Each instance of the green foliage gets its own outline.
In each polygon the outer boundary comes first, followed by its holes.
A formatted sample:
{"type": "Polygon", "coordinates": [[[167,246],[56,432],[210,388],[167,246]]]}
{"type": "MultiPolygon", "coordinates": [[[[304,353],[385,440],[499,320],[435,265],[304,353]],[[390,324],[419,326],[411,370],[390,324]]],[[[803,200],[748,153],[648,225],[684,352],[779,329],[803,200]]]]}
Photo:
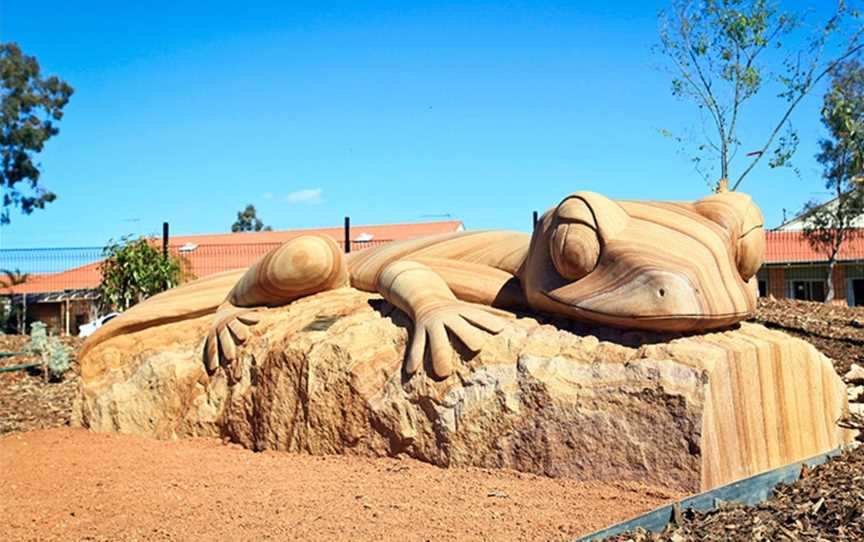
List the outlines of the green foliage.
{"type": "MultiPolygon", "coordinates": [[[[3,296],[0,300],[0,334],[3,334],[4,330],[8,328],[11,322],[15,316],[20,314],[20,309],[13,305],[10,297],[3,296]]],[[[25,283],[29,279],[29,274],[23,273],[18,269],[13,270],[5,269],[0,269],[0,289],[4,289],[16,285],[25,283]]]]}
{"type": "Polygon", "coordinates": [[[768,163],[770,168],[777,168],[784,167],[791,168],[796,174],[800,176],[800,172],[793,164],[791,160],[796,150],[800,140],[796,130],[792,127],[791,123],[787,123],[787,129],[785,134],[779,137],[777,145],[774,149],[771,157],[768,163]]]}
{"type": "Polygon", "coordinates": [[[10,208],[18,207],[26,215],[36,209],[41,209],[48,203],[56,199],[56,195],[39,185],[40,167],[33,162],[34,155],[42,151],[46,141],[60,132],[56,124],[62,119],[63,110],[73,92],[73,88],[55,76],[42,77],[37,59],[24,55],[16,43],[0,44],[0,165],[0,188],[3,192],[2,211],[0,215],[0,224],[10,223],[10,208]]]}
{"type": "Polygon", "coordinates": [[[40,357],[47,376],[53,381],[62,380],[63,375],[71,367],[71,349],[63,344],[57,336],[48,336],[46,324],[38,320],[31,325],[30,339],[21,350],[26,354],[40,357]]]}
{"type": "Polygon", "coordinates": [[[5,269],[0,269],[0,274],[2,274],[4,278],[0,278],[0,288],[6,288],[26,282],[29,277],[29,274],[23,273],[18,269],[13,270],[5,269]]]}
{"type": "Polygon", "coordinates": [[[823,123],[830,133],[830,138],[820,141],[821,153],[816,157],[826,168],[825,176],[827,185],[830,189],[840,182],[846,189],[864,174],[864,67],[857,59],[838,66],[835,71],[831,87],[825,97],[822,112],[823,123]]]}
{"type": "Polygon", "coordinates": [[[12,319],[13,313],[12,303],[10,298],[6,296],[0,296],[0,336],[5,335],[6,330],[9,325],[9,323],[12,319]]]}
{"type": "Polygon", "coordinates": [[[42,354],[42,361],[51,381],[57,381],[62,380],[63,376],[69,369],[71,365],[71,349],[63,344],[58,337],[53,336],[48,339],[46,347],[42,354]]]}
{"type": "Polygon", "coordinates": [[[183,263],[180,259],[170,255],[164,257],[161,251],[145,238],[132,239],[125,237],[118,243],[111,240],[103,250],[103,261],[100,267],[102,278],[100,286],[100,297],[104,308],[112,310],[123,311],[151,296],[178,285],[184,278],[183,263]]]}
{"type": "Polygon", "coordinates": [[[231,232],[272,231],[271,226],[265,226],[262,220],[258,218],[256,209],[253,204],[248,204],[244,210],[237,213],[237,219],[231,228],[231,232]]]}
{"type": "Polygon", "coordinates": [[[25,353],[29,355],[37,355],[41,356],[47,349],[48,339],[47,328],[46,324],[40,321],[36,321],[31,324],[30,340],[25,344],[22,350],[25,353]]]}
{"type": "MultiPolygon", "coordinates": [[[[861,234],[861,230],[855,227],[855,220],[864,213],[864,114],[864,68],[858,61],[850,61],[839,65],[833,70],[831,86],[824,98],[822,112],[822,121],[830,136],[820,141],[820,151],[817,158],[824,168],[825,187],[836,195],[835,201],[822,205],[812,201],[805,205],[806,220],[802,234],[816,251],[824,253],[831,269],[844,242],[861,234]]],[[[832,283],[829,275],[829,300],[833,297],[832,283]]]]}
{"type": "Polygon", "coordinates": [[[683,153],[694,156],[694,167],[713,186],[711,162],[720,166],[720,179],[732,179],[732,168],[741,146],[749,150],[731,188],[736,189],[747,175],[764,156],[770,156],[769,167],[791,167],[791,159],[797,147],[798,137],[790,123],[790,117],[797,105],[836,65],[861,51],[863,29],[859,12],[850,9],[840,0],[832,17],[803,40],[803,45],[796,49],[787,47],[787,42],[794,42],[808,26],[805,15],[780,10],[777,4],[768,0],[672,0],[672,5],[660,15],[660,42],[655,49],[670,61],[672,96],[695,103],[699,112],[700,129],[697,134],[675,137],[683,153]],[[766,125],[767,132],[756,141],[741,142],[738,132],[745,106],[759,94],[774,94],[777,98],[776,122],[766,125]]]}

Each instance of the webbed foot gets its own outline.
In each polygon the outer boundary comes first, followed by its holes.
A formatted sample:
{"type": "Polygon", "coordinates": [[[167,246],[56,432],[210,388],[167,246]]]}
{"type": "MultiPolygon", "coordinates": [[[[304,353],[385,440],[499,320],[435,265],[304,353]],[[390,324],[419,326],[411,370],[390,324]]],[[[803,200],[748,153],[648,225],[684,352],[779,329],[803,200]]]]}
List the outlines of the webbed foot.
{"type": "Polygon", "coordinates": [[[492,334],[498,334],[506,325],[506,320],[514,318],[511,314],[492,308],[456,300],[448,300],[433,305],[418,312],[405,369],[407,375],[412,375],[418,371],[423,364],[424,357],[428,350],[431,361],[431,368],[434,377],[443,379],[451,375],[453,371],[454,346],[451,342],[448,331],[454,336],[472,353],[479,352],[492,334]]]}
{"type": "Polygon", "coordinates": [[[229,366],[234,362],[237,356],[237,347],[245,343],[251,335],[250,328],[259,322],[258,309],[227,307],[219,310],[216,315],[205,342],[204,352],[205,364],[208,372],[212,374],[220,365],[229,366]]]}

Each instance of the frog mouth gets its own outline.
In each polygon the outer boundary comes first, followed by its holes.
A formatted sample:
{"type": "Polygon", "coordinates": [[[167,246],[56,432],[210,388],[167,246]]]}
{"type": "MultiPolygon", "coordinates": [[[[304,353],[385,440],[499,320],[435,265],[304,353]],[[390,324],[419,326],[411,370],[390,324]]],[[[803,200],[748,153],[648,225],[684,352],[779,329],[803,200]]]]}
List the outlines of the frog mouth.
{"type": "Polygon", "coordinates": [[[707,329],[728,326],[749,313],[747,302],[737,303],[727,297],[719,299],[721,306],[715,306],[701,294],[699,287],[685,274],[653,267],[643,267],[619,277],[617,281],[609,283],[610,274],[590,276],[583,280],[542,291],[543,295],[558,307],[560,312],[575,319],[619,326],[658,330],[707,329]]]}
{"type": "Polygon", "coordinates": [[[653,331],[687,331],[701,329],[715,329],[728,327],[740,321],[742,317],[748,315],[747,311],[735,311],[719,313],[691,312],[686,312],[659,314],[641,314],[630,311],[626,312],[614,312],[595,309],[578,302],[572,302],[549,292],[542,292],[544,296],[559,306],[566,307],[563,315],[571,317],[577,320],[617,327],[632,328],[653,331]]]}
{"type": "Polygon", "coordinates": [[[603,311],[587,307],[577,302],[570,302],[560,297],[548,292],[543,292],[544,295],[556,303],[575,309],[580,312],[587,313],[610,318],[624,318],[638,320],[670,320],[681,319],[704,320],[735,318],[739,318],[743,315],[748,314],[744,311],[719,313],[703,313],[699,312],[687,313],[649,314],[627,313],[616,313],[603,311]]]}

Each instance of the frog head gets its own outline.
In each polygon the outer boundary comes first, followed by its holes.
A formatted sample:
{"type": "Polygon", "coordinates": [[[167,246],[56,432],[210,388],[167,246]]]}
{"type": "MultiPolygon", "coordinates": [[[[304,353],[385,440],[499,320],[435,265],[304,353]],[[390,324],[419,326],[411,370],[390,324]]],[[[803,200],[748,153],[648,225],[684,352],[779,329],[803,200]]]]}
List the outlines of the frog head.
{"type": "Polygon", "coordinates": [[[522,275],[522,282],[528,302],[536,310],[559,315],[577,320],[622,327],[663,331],[703,330],[724,327],[749,317],[755,310],[757,294],[755,275],[762,263],[765,243],[762,213],[747,194],[736,192],[718,193],[692,203],[670,202],[615,201],[594,192],[577,192],[567,197],[537,221],[522,275]]]}

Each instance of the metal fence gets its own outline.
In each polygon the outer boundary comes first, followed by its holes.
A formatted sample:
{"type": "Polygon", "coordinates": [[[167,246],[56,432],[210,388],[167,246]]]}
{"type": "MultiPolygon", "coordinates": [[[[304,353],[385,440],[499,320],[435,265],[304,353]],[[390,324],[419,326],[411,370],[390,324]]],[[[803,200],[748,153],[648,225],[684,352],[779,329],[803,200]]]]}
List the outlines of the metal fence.
{"type": "MultiPolygon", "coordinates": [[[[0,281],[6,285],[23,282],[10,288],[0,289],[0,294],[25,294],[29,295],[78,291],[97,288],[101,280],[100,265],[104,256],[102,247],[78,247],[71,248],[0,249],[0,281]]],[[[169,243],[168,252],[181,261],[187,280],[198,278],[229,270],[247,267],[282,243],[215,244],[174,246],[169,243]]],[[[377,239],[368,241],[350,241],[350,251],[354,252],[368,248],[388,244],[390,240],[377,239]]],[[[344,251],[346,246],[344,241],[336,241],[344,251]]],[[[154,238],[154,243],[159,244],[160,240],[154,238]]]]}
{"type": "MultiPolygon", "coordinates": [[[[18,271],[32,275],[40,275],[59,272],[78,267],[100,260],[102,256],[102,249],[98,247],[78,247],[74,248],[34,248],[12,249],[0,249],[0,270],[18,271]]],[[[1,275],[0,280],[5,279],[1,275]]]]}

